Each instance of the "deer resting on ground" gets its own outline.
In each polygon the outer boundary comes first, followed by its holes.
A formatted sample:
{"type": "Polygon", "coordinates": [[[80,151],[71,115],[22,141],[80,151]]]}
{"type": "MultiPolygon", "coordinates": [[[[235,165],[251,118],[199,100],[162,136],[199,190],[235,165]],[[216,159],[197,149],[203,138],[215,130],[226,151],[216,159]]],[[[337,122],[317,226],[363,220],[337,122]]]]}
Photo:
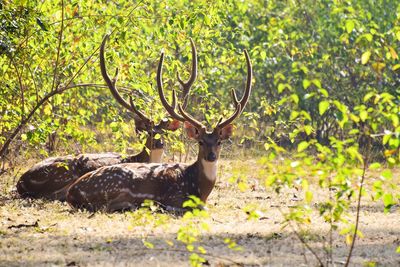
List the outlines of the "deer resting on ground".
{"type": "MultiPolygon", "coordinates": [[[[35,165],[21,176],[17,184],[17,191],[22,197],[45,198],[56,200],[65,200],[66,191],[70,185],[83,175],[104,166],[108,166],[121,163],[142,162],[161,162],[164,145],[163,136],[166,131],[174,131],[180,127],[180,122],[177,120],[172,120],[165,118],[157,124],[138,109],[135,106],[131,97],[128,103],[120,94],[116,86],[118,72],[117,68],[115,77],[111,79],[108,74],[106,69],[104,52],[106,43],[109,37],[107,34],[104,38],[100,48],[100,66],[102,75],[114,98],[125,108],[133,113],[135,123],[136,131],[141,132],[146,132],[148,136],[144,148],[139,154],[124,157],[120,154],[114,153],[82,154],[75,156],[70,155],[66,156],[49,158],[35,165]]],[[[186,107],[188,91],[197,77],[197,61],[196,50],[192,40],[191,42],[192,50],[192,65],[191,74],[189,79],[186,83],[181,79],[178,72],[178,79],[183,89],[182,99],[184,100],[184,107],[186,107]]]]}
{"type": "Polygon", "coordinates": [[[248,52],[244,50],[247,66],[247,79],[244,94],[239,102],[234,89],[232,94],[235,110],[233,114],[223,121],[222,117],[211,131],[207,130],[206,126],[186,112],[181,104],[177,103],[176,92],[172,90],[172,104],[168,103],[163,91],[162,70],[164,54],[161,54],[157,72],[157,86],[159,95],[164,107],[173,118],[184,123],[184,128],[188,136],[198,142],[198,156],[196,161],[191,164],[173,163],[167,164],[147,163],[128,163],[100,168],[83,176],[70,187],[67,193],[67,200],[70,205],[77,208],[84,208],[91,211],[102,210],[109,212],[139,208],[145,199],[152,200],[158,203],[167,210],[178,211],[183,211],[182,204],[191,195],[197,196],[205,203],[215,184],[217,176],[217,165],[221,148],[221,142],[227,139],[232,135],[233,129],[232,123],[242,112],[246,105],[251,91],[252,73],[252,68],[248,52]]]}

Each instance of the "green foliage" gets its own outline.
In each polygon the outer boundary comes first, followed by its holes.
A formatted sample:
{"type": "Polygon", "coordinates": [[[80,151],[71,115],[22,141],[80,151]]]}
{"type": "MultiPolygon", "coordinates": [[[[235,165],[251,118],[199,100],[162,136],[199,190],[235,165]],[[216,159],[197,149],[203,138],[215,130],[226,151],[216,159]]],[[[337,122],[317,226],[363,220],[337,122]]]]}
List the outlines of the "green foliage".
{"type": "MultiPolygon", "coordinates": [[[[264,184],[279,193],[286,187],[302,189],[304,201],[285,215],[285,224],[305,225],[313,222],[310,215],[314,203],[320,215],[332,230],[343,234],[347,243],[353,243],[355,235],[360,233],[348,215],[349,207],[360,193],[382,203],[385,213],[399,203],[398,179],[392,172],[400,164],[400,89],[399,78],[400,4],[395,1],[259,1],[175,1],[66,1],[50,0],[46,1],[1,1],[0,6],[0,119],[0,147],[4,148],[11,141],[10,153],[16,157],[26,157],[37,152],[43,155],[95,150],[136,151],[142,149],[145,136],[136,134],[130,114],[119,106],[105,87],[100,74],[97,50],[105,33],[112,33],[105,53],[109,73],[119,67],[118,87],[124,96],[133,95],[136,106],[157,121],[166,115],[158,99],[155,88],[156,69],[160,52],[165,51],[164,76],[165,93],[170,97],[171,88],[180,88],[175,75],[178,70],[185,79],[189,73],[190,57],[189,37],[193,38],[198,48],[199,75],[191,93],[188,111],[213,126],[221,115],[228,115],[234,110],[228,90],[235,87],[240,96],[246,72],[242,50],[248,48],[253,65],[255,82],[250,100],[237,124],[236,133],[238,143],[246,149],[251,146],[261,144],[264,156],[257,164],[263,166],[264,184]],[[326,199],[318,200],[309,185],[316,180],[320,190],[327,191],[326,199]]],[[[178,239],[191,253],[190,259],[193,265],[202,264],[205,249],[195,244],[207,227],[198,221],[207,216],[207,212],[196,208],[201,203],[193,199],[184,206],[193,209],[181,218],[188,222],[178,233],[178,239]]],[[[153,220],[154,226],[167,224],[168,220],[161,215],[154,220],[154,211],[149,203],[150,210],[136,212],[133,221],[140,224],[153,220]]],[[[172,152],[186,152],[179,131],[166,137],[172,152]]],[[[234,170],[231,181],[237,183],[241,190],[247,190],[246,177],[238,170],[234,170]]],[[[259,216],[256,208],[250,205],[243,210],[252,218],[259,216]]],[[[151,242],[144,238],[144,245],[152,248],[151,242]]]]}
{"type": "MultiPolygon", "coordinates": [[[[330,227],[331,231],[336,231],[345,237],[345,242],[353,248],[356,236],[360,237],[364,236],[358,228],[359,211],[357,211],[356,223],[349,215],[349,208],[354,203],[359,206],[361,196],[368,194],[376,201],[382,201],[385,213],[390,212],[391,207],[398,204],[400,199],[398,192],[398,180],[393,178],[392,168],[399,165],[399,129],[398,124],[399,106],[395,104],[396,98],[387,92],[379,94],[375,93],[368,93],[361,98],[365,101],[354,107],[353,111],[345,104],[337,100],[331,101],[342,115],[333,121],[340,130],[340,136],[330,136],[327,144],[321,139],[308,137],[308,141],[297,142],[297,152],[292,151],[289,155],[285,149],[271,140],[264,145],[270,155],[259,162],[264,166],[261,175],[265,176],[265,186],[272,187],[279,194],[283,188],[288,187],[301,189],[304,194],[303,202],[289,210],[285,215],[285,225],[294,223],[300,227],[313,223],[311,203],[318,207],[319,214],[330,227]],[[324,199],[313,200],[313,194],[309,188],[309,182],[318,180],[319,191],[326,192],[324,199]],[[378,163],[377,159],[387,161],[378,163]],[[383,158],[376,158],[378,153],[383,158]]],[[[326,250],[331,251],[333,247],[327,247],[326,250]]],[[[319,104],[320,110],[325,104],[319,104]]],[[[321,115],[325,112],[325,108],[322,109],[321,115]]],[[[293,131],[297,137],[299,132],[293,131]]]]}
{"type": "Polygon", "coordinates": [[[193,266],[203,266],[201,265],[207,261],[200,255],[208,253],[203,246],[196,244],[201,236],[204,232],[209,230],[209,225],[203,220],[209,217],[208,213],[202,208],[204,205],[199,198],[192,196],[191,195],[190,199],[184,202],[183,205],[184,208],[190,208],[190,210],[185,212],[182,218],[182,220],[184,223],[177,232],[177,240],[185,244],[187,250],[191,253],[189,257],[190,264],[193,266]]]}
{"type": "MultiPolygon", "coordinates": [[[[187,76],[190,51],[188,38],[193,36],[199,51],[199,76],[190,99],[189,111],[205,117],[213,125],[221,113],[226,115],[230,112],[228,87],[243,88],[244,60],[239,53],[242,48],[249,48],[256,81],[251,99],[240,124],[246,126],[247,132],[237,131],[243,142],[272,139],[288,149],[305,138],[314,138],[327,145],[330,135],[342,134],[340,125],[347,123],[348,127],[357,129],[362,126],[356,120],[363,122],[371,110],[369,106],[362,107],[362,97],[370,94],[399,96],[398,78],[399,65],[397,52],[400,27],[398,22],[399,6],[393,2],[379,1],[380,10],[366,3],[357,1],[328,3],[321,1],[304,1],[299,5],[293,2],[283,3],[272,1],[267,4],[262,1],[213,1],[211,5],[204,1],[154,1],[108,3],[88,1],[78,6],[76,2],[65,2],[63,35],[58,43],[61,26],[61,2],[54,0],[39,4],[20,2],[2,4],[1,11],[2,26],[1,55],[0,59],[2,79],[0,86],[7,89],[2,91],[0,107],[1,120],[0,131],[0,144],[4,144],[5,140],[37,102],[50,91],[68,82],[91,54],[95,52],[94,56],[74,80],[75,84],[88,83],[103,84],[98,65],[96,51],[105,32],[113,32],[107,50],[107,60],[110,71],[117,66],[120,70],[118,85],[124,93],[134,92],[136,105],[157,119],[163,117],[164,113],[154,89],[155,70],[160,51],[165,50],[164,79],[167,89],[179,87],[174,72],[179,71],[187,76]],[[346,113],[358,109],[357,117],[349,118],[346,113]],[[252,116],[249,111],[259,113],[252,116]]],[[[111,138],[103,141],[123,152],[130,144],[136,149],[135,136],[128,126],[129,119],[110,95],[106,88],[92,87],[77,87],[53,98],[40,108],[22,131],[18,142],[25,146],[39,148],[49,144],[51,135],[57,136],[58,146],[71,150],[68,144],[71,139],[79,142],[82,150],[91,149],[99,139],[97,131],[93,134],[85,133],[83,128],[101,129],[112,123],[121,123],[119,128],[112,127],[111,138]]],[[[185,151],[178,140],[174,138],[173,151],[185,151]]],[[[392,113],[392,119],[398,121],[398,114],[392,113]]],[[[392,102],[398,105],[399,101],[396,97],[392,102]]]]}

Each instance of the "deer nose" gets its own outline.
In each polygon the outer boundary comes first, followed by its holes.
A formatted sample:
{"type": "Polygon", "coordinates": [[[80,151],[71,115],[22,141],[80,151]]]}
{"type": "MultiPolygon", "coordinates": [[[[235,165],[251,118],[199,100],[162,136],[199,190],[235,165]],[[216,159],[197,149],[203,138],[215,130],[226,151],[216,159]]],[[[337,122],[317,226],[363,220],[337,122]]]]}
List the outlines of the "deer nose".
{"type": "Polygon", "coordinates": [[[212,162],[216,160],[217,158],[216,154],[213,152],[211,152],[207,155],[206,160],[212,162]]]}

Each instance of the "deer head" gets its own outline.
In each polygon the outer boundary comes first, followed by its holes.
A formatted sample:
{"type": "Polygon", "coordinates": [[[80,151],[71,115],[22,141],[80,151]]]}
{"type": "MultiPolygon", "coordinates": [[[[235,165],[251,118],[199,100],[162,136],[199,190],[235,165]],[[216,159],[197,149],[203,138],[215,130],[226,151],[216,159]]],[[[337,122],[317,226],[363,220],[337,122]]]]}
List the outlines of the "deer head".
{"type": "MultiPolygon", "coordinates": [[[[164,131],[168,130],[173,131],[177,130],[179,128],[180,124],[179,120],[164,118],[157,124],[137,108],[134,103],[131,95],[129,98],[129,102],[124,99],[120,94],[116,86],[118,74],[118,67],[116,70],[114,78],[111,79],[108,74],[105,64],[105,45],[110,35],[105,35],[100,48],[100,66],[102,75],[114,98],[126,109],[133,113],[136,130],[140,132],[145,132],[149,135],[146,141],[146,146],[150,151],[163,149],[164,145],[163,136],[164,131]]],[[[177,78],[183,89],[182,93],[183,105],[184,109],[186,107],[187,97],[191,87],[197,76],[197,53],[193,43],[191,40],[192,50],[192,68],[190,77],[186,83],[180,77],[179,73],[177,73],[177,78]]],[[[161,160],[150,160],[153,162],[158,162],[161,160]]]]}
{"type": "Polygon", "coordinates": [[[198,141],[199,149],[198,159],[208,162],[213,162],[218,160],[221,147],[221,141],[228,139],[233,134],[233,127],[232,123],[243,111],[248,101],[251,91],[252,68],[249,56],[246,50],[244,50],[247,66],[247,78],[245,91],[240,101],[238,99],[235,90],[232,90],[231,93],[235,109],[234,113],[228,118],[224,120],[221,118],[213,129],[209,131],[206,126],[186,112],[182,105],[177,103],[175,89],[172,93],[172,104],[169,104],[164,95],[162,77],[162,69],[164,57],[164,53],[161,54],[157,72],[157,85],[159,96],[164,107],[173,118],[184,123],[184,129],[189,137],[198,141]]]}

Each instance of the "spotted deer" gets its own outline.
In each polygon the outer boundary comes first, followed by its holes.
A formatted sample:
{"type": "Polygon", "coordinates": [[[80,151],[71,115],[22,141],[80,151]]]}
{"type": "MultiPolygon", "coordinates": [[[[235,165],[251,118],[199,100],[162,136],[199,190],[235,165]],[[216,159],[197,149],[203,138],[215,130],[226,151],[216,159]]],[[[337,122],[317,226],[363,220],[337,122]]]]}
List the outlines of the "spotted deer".
{"type": "MultiPolygon", "coordinates": [[[[120,94],[116,86],[118,72],[117,68],[115,77],[112,80],[108,75],[105,63],[105,46],[109,37],[107,34],[104,38],[100,48],[100,67],[102,75],[112,94],[119,104],[129,111],[133,113],[136,131],[141,132],[146,132],[148,136],[143,150],[139,153],[135,155],[122,156],[121,154],[115,153],[82,154],[75,156],[70,155],[65,156],[49,158],[35,165],[21,176],[17,184],[17,191],[23,197],[43,198],[65,200],[67,188],[82,175],[95,170],[101,167],[122,163],[141,162],[161,162],[164,146],[163,135],[165,131],[174,131],[179,128],[180,122],[174,119],[164,118],[161,122],[157,124],[137,108],[135,106],[131,96],[127,102],[120,94]]],[[[192,54],[192,67],[190,77],[186,83],[180,77],[178,72],[178,80],[183,89],[182,100],[186,103],[188,94],[191,87],[197,76],[197,63],[196,48],[191,40],[192,54]]]]}
{"type": "Polygon", "coordinates": [[[221,118],[213,129],[209,131],[205,125],[186,112],[181,103],[177,104],[177,98],[174,89],[172,93],[172,104],[168,103],[163,91],[162,70],[164,54],[161,54],[157,72],[157,86],[159,95],[164,107],[173,118],[184,123],[184,128],[188,136],[198,142],[198,156],[196,161],[191,164],[176,163],[164,164],[151,163],[147,164],[139,163],[128,163],[111,166],[103,167],[85,175],[70,186],[67,195],[67,202],[72,206],[78,208],[84,208],[92,211],[101,210],[108,212],[138,208],[145,199],[152,200],[168,210],[177,211],[184,211],[182,204],[191,195],[197,196],[205,203],[215,184],[217,176],[217,164],[221,149],[221,142],[232,136],[233,128],[232,122],[242,113],[250,96],[252,76],[252,68],[248,52],[244,50],[247,66],[247,79],[244,94],[239,102],[234,89],[232,94],[235,110],[231,116],[225,119],[221,118]]]}

